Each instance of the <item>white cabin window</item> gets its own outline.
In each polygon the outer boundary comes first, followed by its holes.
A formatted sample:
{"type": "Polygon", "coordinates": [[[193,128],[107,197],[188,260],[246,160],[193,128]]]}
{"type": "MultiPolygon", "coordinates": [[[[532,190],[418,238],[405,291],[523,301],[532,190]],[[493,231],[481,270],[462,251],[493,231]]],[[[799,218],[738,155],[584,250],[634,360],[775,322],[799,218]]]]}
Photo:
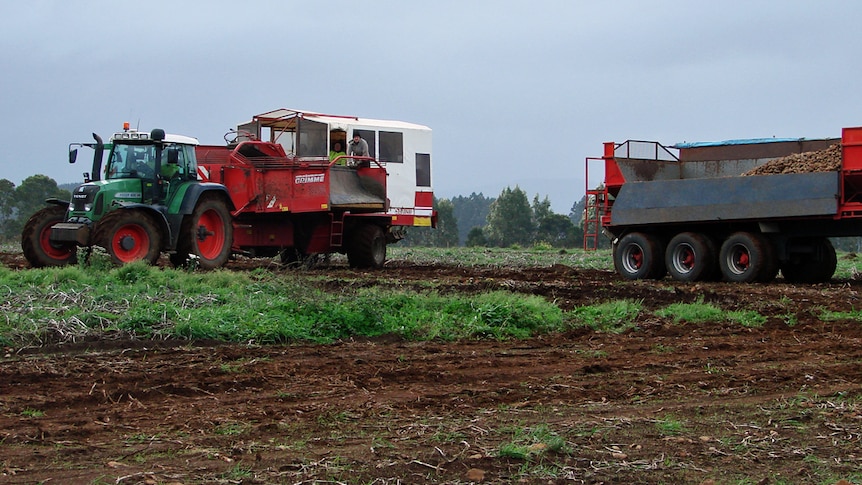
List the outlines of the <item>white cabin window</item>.
{"type": "Polygon", "coordinates": [[[420,153],[416,153],[416,185],[422,187],[431,187],[431,165],[430,154],[420,153]]]}
{"type": "Polygon", "coordinates": [[[379,131],[380,145],[380,160],[386,162],[403,163],[403,133],[399,132],[393,132],[379,131]]]}

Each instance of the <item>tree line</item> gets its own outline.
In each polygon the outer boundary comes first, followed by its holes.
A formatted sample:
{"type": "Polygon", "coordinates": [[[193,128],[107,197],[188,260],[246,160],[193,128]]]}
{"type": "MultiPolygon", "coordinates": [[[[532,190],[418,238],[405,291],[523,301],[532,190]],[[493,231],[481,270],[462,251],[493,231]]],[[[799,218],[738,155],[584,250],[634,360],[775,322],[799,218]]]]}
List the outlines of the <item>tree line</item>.
{"type": "Polygon", "coordinates": [[[46,175],[34,175],[22,181],[20,185],[16,187],[14,183],[6,179],[0,179],[0,232],[0,241],[5,243],[20,242],[23,228],[30,216],[46,206],[45,199],[54,198],[66,201],[71,199],[71,191],[60,187],[55,181],[46,175]]]}
{"type": "Polygon", "coordinates": [[[434,204],[438,217],[437,228],[411,228],[405,241],[407,245],[448,247],[461,245],[470,246],[503,247],[530,247],[538,245],[562,248],[579,248],[583,246],[582,214],[584,201],[576,203],[568,215],[554,213],[547,195],[541,200],[538,194],[530,201],[526,193],[517,186],[513,188],[507,187],[495,198],[486,197],[481,193],[455,197],[451,199],[435,199],[434,204]]]}

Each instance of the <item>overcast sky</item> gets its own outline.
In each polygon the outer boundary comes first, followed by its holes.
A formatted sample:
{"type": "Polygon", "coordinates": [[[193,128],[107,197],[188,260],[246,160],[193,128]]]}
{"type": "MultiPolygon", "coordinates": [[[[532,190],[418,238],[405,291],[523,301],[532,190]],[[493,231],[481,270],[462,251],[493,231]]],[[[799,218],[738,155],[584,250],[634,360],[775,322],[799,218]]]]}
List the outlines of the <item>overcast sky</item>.
{"type": "Polygon", "coordinates": [[[156,127],[197,138],[203,143],[222,143],[224,133],[254,115],[280,107],[425,124],[433,129],[432,171],[435,195],[448,198],[477,192],[494,198],[506,187],[520,186],[530,198],[549,196],[554,212],[567,214],[584,193],[584,158],[602,155],[602,142],[636,139],[671,143],[765,137],[838,137],[842,127],[862,125],[861,1],[693,1],[563,1],[287,1],[32,1],[5,2],[0,21],[0,132],[5,142],[0,151],[0,176],[18,185],[28,176],[45,173],[59,183],[78,182],[90,163],[67,164],[68,143],[90,141],[92,131],[106,138],[128,121],[146,131],[156,127]]]}

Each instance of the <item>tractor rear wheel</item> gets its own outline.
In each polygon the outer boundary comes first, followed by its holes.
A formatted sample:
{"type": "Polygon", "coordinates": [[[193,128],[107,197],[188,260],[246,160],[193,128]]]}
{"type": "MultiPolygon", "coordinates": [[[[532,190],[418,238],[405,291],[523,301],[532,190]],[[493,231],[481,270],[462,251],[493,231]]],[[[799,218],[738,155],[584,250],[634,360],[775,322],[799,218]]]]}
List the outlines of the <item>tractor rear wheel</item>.
{"type": "Polygon", "coordinates": [[[106,249],[114,264],[121,265],[142,260],[152,265],[158,260],[160,253],[160,242],[159,229],[148,214],[139,210],[117,209],[105,215],[96,225],[94,239],[99,245],[106,249]]]}
{"type": "Polygon", "coordinates": [[[77,259],[77,246],[72,243],[54,243],[50,242],[51,227],[55,224],[64,221],[66,210],[64,206],[53,205],[42,209],[29,218],[22,232],[22,246],[23,254],[32,267],[61,266],[75,263],[77,259]]]}
{"type": "Polygon", "coordinates": [[[217,198],[208,197],[200,201],[191,215],[186,218],[182,225],[179,236],[176,254],[171,256],[172,263],[177,266],[187,263],[191,254],[197,259],[196,266],[206,270],[218,268],[224,265],[229,259],[233,240],[233,229],[231,215],[225,203],[217,198]]]}
{"type": "Polygon", "coordinates": [[[381,226],[374,224],[366,224],[357,226],[349,240],[349,245],[347,249],[348,262],[351,267],[362,268],[380,268],[384,265],[386,256],[386,240],[384,232],[381,226]]]}

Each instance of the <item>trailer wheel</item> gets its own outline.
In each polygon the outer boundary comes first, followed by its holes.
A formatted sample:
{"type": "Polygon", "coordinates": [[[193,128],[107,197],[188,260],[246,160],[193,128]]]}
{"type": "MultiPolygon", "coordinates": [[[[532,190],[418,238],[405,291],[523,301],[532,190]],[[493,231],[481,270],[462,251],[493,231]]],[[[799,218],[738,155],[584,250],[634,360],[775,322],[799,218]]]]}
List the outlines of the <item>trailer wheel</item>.
{"type": "Polygon", "coordinates": [[[140,210],[118,209],[107,213],[96,225],[94,239],[98,244],[106,249],[114,264],[121,265],[142,260],[150,264],[155,264],[159,257],[160,253],[159,241],[161,240],[158,228],[149,215],[140,210]]]}
{"type": "Polygon", "coordinates": [[[32,267],[61,266],[75,263],[77,259],[77,248],[75,244],[69,243],[58,244],[50,242],[51,227],[55,224],[64,221],[66,209],[62,206],[52,205],[38,211],[29,218],[23,229],[21,242],[23,254],[32,267]]]}
{"type": "Polygon", "coordinates": [[[386,254],[386,238],[383,230],[379,225],[373,224],[365,224],[357,227],[351,237],[347,251],[348,262],[351,267],[364,268],[381,268],[385,262],[386,254]]]}
{"type": "Polygon", "coordinates": [[[176,265],[182,265],[186,263],[190,255],[194,255],[198,267],[205,270],[210,270],[223,266],[229,258],[233,239],[233,229],[231,215],[227,207],[223,201],[217,198],[208,197],[200,201],[191,215],[186,218],[181,227],[177,247],[176,255],[170,259],[176,265]]]}
{"type": "Polygon", "coordinates": [[[787,282],[792,283],[817,283],[829,281],[832,277],[837,266],[837,256],[834,248],[831,242],[826,238],[818,238],[814,243],[813,252],[809,255],[807,254],[800,258],[790,260],[781,265],[781,272],[787,282]]]}
{"type": "Polygon", "coordinates": [[[778,274],[779,270],[779,263],[776,254],[776,250],[773,244],[768,238],[764,238],[763,242],[764,256],[764,264],[760,274],[757,278],[757,282],[767,283],[773,281],[778,274]]]}
{"type": "Polygon", "coordinates": [[[725,240],[721,247],[719,258],[719,264],[723,275],[726,280],[733,282],[741,282],[745,283],[757,281],[762,278],[772,263],[766,262],[771,256],[767,240],[760,234],[744,232],[738,232],[733,234],[725,240]]]}
{"type": "Polygon", "coordinates": [[[667,273],[662,256],[663,251],[660,242],[653,236],[642,233],[631,233],[622,237],[614,248],[613,255],[615,269],[619,274],[628,279],[661,279],[667,273]]]}
{"type": "Polygon", "coordinates": [[[698,233],[684,232],[675,236],[668,245],[665,257],[665,263],[668,272],[676,281],[691,282],[711,279],[715,271],[717,260],[715,245],[709,237],[698,233]]]}

